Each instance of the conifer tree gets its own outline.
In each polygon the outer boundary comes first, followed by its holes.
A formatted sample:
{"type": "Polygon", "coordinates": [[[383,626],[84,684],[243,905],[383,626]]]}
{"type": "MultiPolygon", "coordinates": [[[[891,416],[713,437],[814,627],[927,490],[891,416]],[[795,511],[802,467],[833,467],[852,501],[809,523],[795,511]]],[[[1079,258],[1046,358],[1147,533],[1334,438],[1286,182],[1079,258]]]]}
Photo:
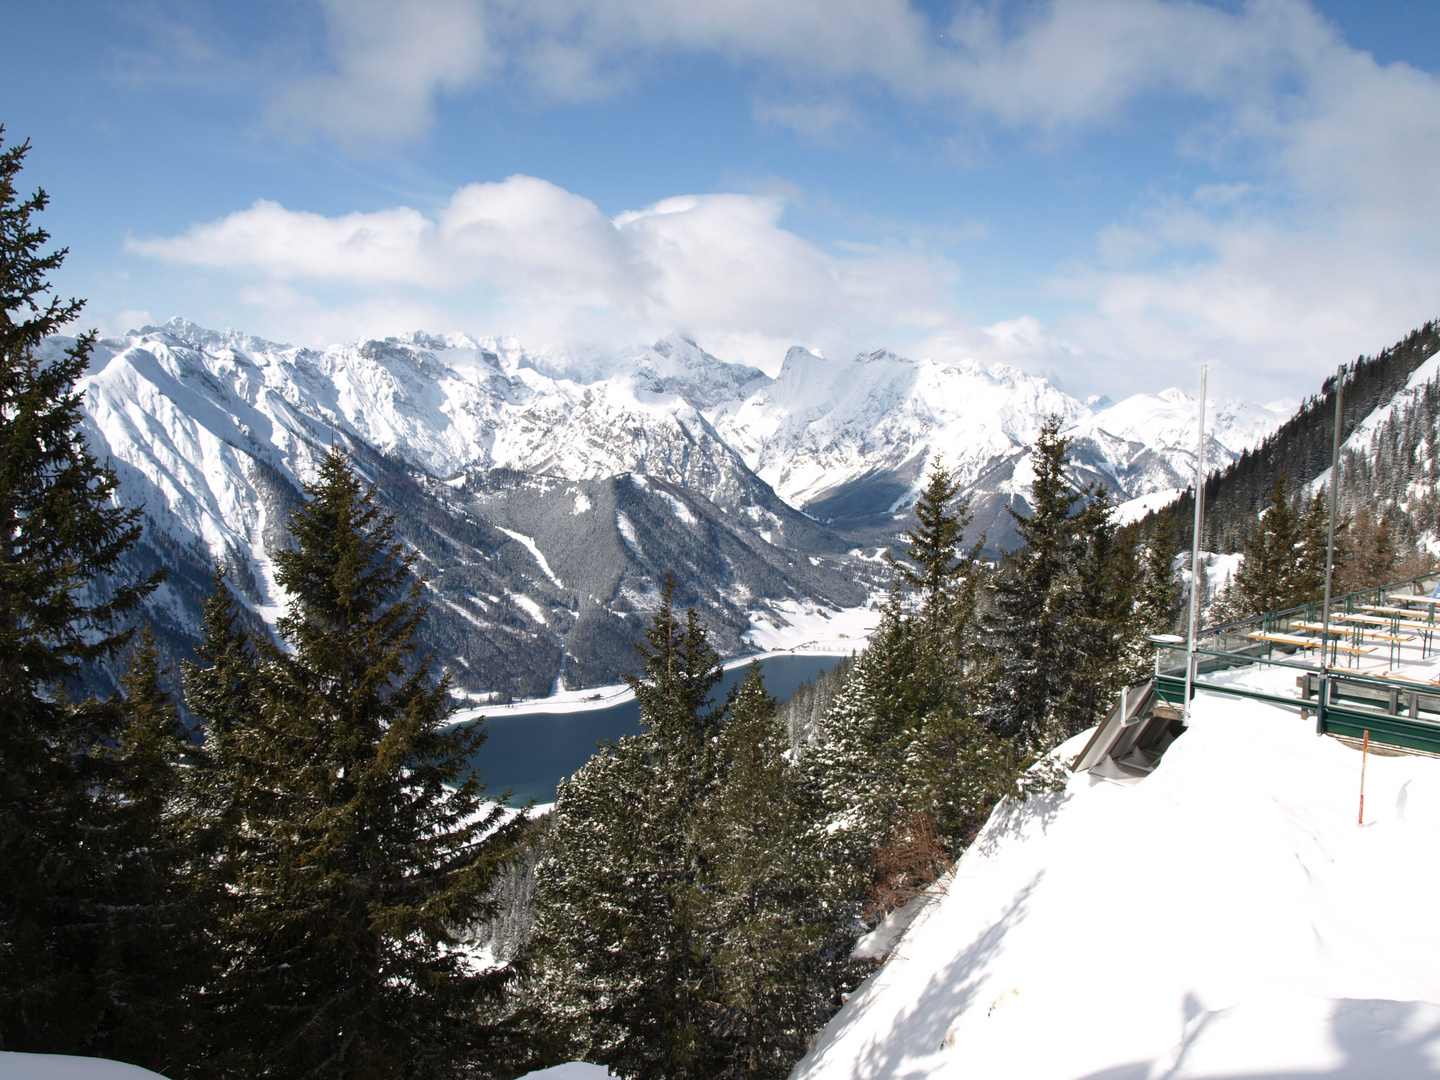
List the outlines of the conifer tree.
{"type": "Polygon", "coordinates": [[[997,797],[991,781],[1013,765],[1009,754],[974,721],[993,667],[979,640],[976,611],[982,568],[979,543],[964,551],[962,531],[970,519],[967,502],[952,507],[957,486],[949,473],[937,464],[916,506],[917,524],[908,531],[905,559],[891,559],[895,572],[892,596],[878,629],[821,726],[819,745],[806,756],[805,767],[830,818],[826,836],[835,861],[869,879],[875,854],[887,843],[898,819],[922,818],[940,833],[945,848],[952,856],[962,850],[997,797]]]}
{"type": "Polygon", "coordinates": [[[1055,414],[1044,421],[1032,452],[1031,513],[1027,516],[1007,506],[1025,547],[1010,557],[1010,565],[996,580],[991,630],[997,646],[999,668],[988,723],[997,734],[1017,740],[1026,750],[1040,750],[1056,738],[1056,710],[1070,688],[1074,657],[1068,631],[1076,625],[1080,612],[1079,565],[1083,549],[1073,515],[1086,496],[1063,475],[1070,440],[1061,433],[1062,418],[1055,414]]]}
{"type": "Polygon", "coordinates": [[[1173,532],[1167,519],[1160,518],[1144,550],[1144,568],[1141,588],[1137,597],[1136,610],[1137,619],[1146,634],[1172,633],[1178,624],[1182,608],[1182,586],[1176,571],[1176,560],[1179,553],[1173,532]]]}
{"type": "Polygon", "coordinates": [[[916,524],[905,531],[906,549],[904,560],[897,560],[887,552],[896,587],[918,599],[918,608],[910,618],[909,631],[919,635],[917,681],[945,694],[947,703],[962,714],[972,712],[984,682],[975,616],[981,579],[983,536],[967,550],[963,549],[964,531],[972,518],[968,498],[951,507],[960,488],[956,478],[937,461],[915,506],[916,524]]]}
{"type": "Polygon", "coordinates": [[[916,676],[927,667],[919,647],[923,640],[905,621],[897,598],[891,600],[866,650],[857,657],[849,678],[820,727],[817,744],[804,756],[803,767],[827,815],[822,835],[833,865],[854,875],[860,888],[870,879],[873,857],[888,836],[910,779],[912,749],[925,716],[943,705],[944,686],[932,678],[916,676]]]}
{"type": "Polygon", "coordinates": [[[1073,518],[1079,553],[1076,587],[1078,601],[1071,625],[1065,631],[1064,670],[1068,685],[1055,707],[1056,740],[1078,733],[1098,722],[1125,680],[1127,655],[1139,629],[1134,610],[1141,575],[1133,533],[1120,530],[1115,523],[1113,504],[1105,488],[1091,488],[1082,510],[1073,518]]]}
{"type": "Polygon", "coordinates": [[[1243,618],[1303,605],[1319,599],[1323,595],[1328,526],[1327,510],[1323,495],[1317,494],[1302,510],[1293,505],[1286,476],[1282,471],[1260,518],[1245,537],[1243,562],[1232,580],[1222,618],[1243,618]]]}
{"type": "Polygon", "coordinates": [[[1337,554],[1334,588],[1337,595],[1390,584],[1407,575],[1400,569],[1405,554],[1397,541],[1395,525],[1386,514],[1373,512],[1369,507],[1360,506],[1349,520],[1343,547],[1337,554]]]}
{"type": "Polygon", "coordinates": [[[480,1024],[480,1006],[499,991],[505,974],[471,970],[457,948],[463,927],[489,914],[482,898],[513,832],[500,807],[486,807],[471,761],[485,737],[480,727],[448,729],[447,684],[433,682],[416,643],[423,587],[393,534],[392,518],[382,514],[341,453],[331,451],[290,525],[295,547],[276,553],[277,577],[291,601],[278,625],[289,652],[266,641],[247,642],[221,601],[211,603],[201,655],[211,666],[188,672],[192,708],[213,725],[207,761],[196,773],[202,791],[223,795],[205,846],[222,901],[217,911],[223,970],[204,995],[218,1026],[209,1075],[254,1077],[446,1076],[484,1064],[491,1032],[480,1024]]]}
{"type": "Polygon", "coordinates": [[[110,887],[102,955],[103,989],[112,1015],[105,1027],[109,1034],[94,1052],[176,1075],[199,1058],[205,1016],[189,1006],[189,993],[210,975],[201,905],[189,879],[191,820],[184,798],[182,762],[191,756],[190,733],[181,723],[169,694],[162,686],[158,655],[149,627],[144,626],[131,654],[129,666],[121,678],[124,724],[113,754],[117,765],[119,801],[113,808],[114,855],[106,878],[110,887]]]}
{"type": "Polygon", "coordinates": [[[41,352],[42,341],[76,319],[83,305],[50,295],[47,276],[61,265],[66,250],[44,252],[50,238],[32,219],[48,205],[43,190],[26,199],[17,192],[17,178],[29,146],[25,143],[0,151],[0,1050],[83,1053],[108,1037],[101,953],[102,901],[119,840],[112,814],[119,790],[112,748],[120,737],[122,714],[106,702],[72,701],[66,687],[85,665],[114,657],[130,636],[118,624],[164,576],[129,581],[119,571],[121,557],[140,534],[138,511],[115,505],[115,475],[90,454],[81,431],[81,396],[75,389],[87,366],[95,334],[82,335],[66,349],[41,352]]]}
{"type": "Polygon", "coordinates": [[[537,876],[532,998],[560,1037],[550,1053],[562,1060],[575,1054],[608,1066],[621,1077],[684,1079],[714,1075],[720,1060],[712,1030],[718,1006],[706,897],[700,881],[707,871],[701,823],[718,784],[717,737],[721,712],[707,703],[722,674],[704,626],[691,608],[683,626],[674,615],[674,580],[670,580],[641,648],[645,676],[629,680],[640,705],[642,731],[605,749],[558,788],[553,831],[537,876]]]}
{"type": "Polygon", "coordinates": [[[704,921],[713,940],[717,1014],[711,1024],[721,1077],[782,1080],[805,1051],[807,1039],[828,1018],[834,993],[850,972],[848,939],[843,939],[843,896],[835,890],[836,879],[813,835],[820,809],[787,756],[788,739],[777,717],[777,702],[766,693],[759,664],[754,664],[730,697],[718,747],[723,775],[713,806],[700,822],[705,858],[700,885],[708,899],[704,921]]]}
{"type": "Polygon", "coordinates": [[[1133,613],[1132,631],[1125,640],[1121,662],[1122,682],[1132,684],[1150,676],[1154,663],[1154,648],[1146,639],[1147,635],[1174,633],[1178,627],[1182,609],[1182,588],[1176,569],[1177,548],[1168,519],[1160,516],[1151,535],[1139,555],[1140,560],[1133,613]]]}

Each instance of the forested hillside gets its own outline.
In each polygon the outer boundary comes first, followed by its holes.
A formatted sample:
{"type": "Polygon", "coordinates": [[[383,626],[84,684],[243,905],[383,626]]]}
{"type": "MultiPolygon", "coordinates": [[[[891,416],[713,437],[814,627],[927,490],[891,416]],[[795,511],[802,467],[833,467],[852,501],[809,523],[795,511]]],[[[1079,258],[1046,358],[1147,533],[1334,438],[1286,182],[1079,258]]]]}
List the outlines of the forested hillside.
{"type": "MultiPolygon", "coordinates": [[[[1325,381],[1320,393],[1307,398],[1295,415],[1253,450],[1245,452],[1236,462],[1207,478],[1205,490],[1206,524],[1202,545],[1207,551],[1239,552],[1260,510],[1266,505],[1282,475],[1289,486],[1298,488],[1330,467],[1333,444],[1336,382],[1333,376],[1325,381]]],[[[1440,324],[1432,320],[1375,356],[1360,356],[1345,374],[1342,440],[1348,439],[1371,413],[1391,400],[1404,387],[1414,371],[1440,347],[1440,324]]],[[[1151,517],[1164,519],[1187,548],[1194,515],[1193,496],[1189,493],[1151,517]]]]}

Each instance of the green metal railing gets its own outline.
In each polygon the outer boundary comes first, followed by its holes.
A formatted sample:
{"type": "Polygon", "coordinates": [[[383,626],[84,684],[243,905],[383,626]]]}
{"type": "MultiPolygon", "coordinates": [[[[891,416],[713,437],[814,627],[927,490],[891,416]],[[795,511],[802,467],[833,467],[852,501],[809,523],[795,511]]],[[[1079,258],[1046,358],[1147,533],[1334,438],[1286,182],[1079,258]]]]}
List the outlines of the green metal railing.
{"type": "MultiPolygon", "coordinates": [[[[1324,654],[1309,662],[1300,646],[1249,638],[1253,632],[1285,636],[1293,623],[1317,623],[1324,617],[1319,602],[1207,628],[1196,634],[1194,689],[1258,700],[1316,714],[1318,733],[1361,739],[1368,731],[1370,741],[1440,755],[1440,688],[1377,677],[1327,661],[1324,654]],[[1249,666],[1291,668],[1297,672],[1295,695],[1278,694],[1217,682],[1204,676],[1249,666]]],[[[1186,679],[1186,643],[1157,643],[1156,697],[1177,708],[1183,708],[1186,679]],[[1178,662],[1165,663],[1166,650],[1179,656],[1178,662]]],[[[1412,589],[1417,596],[1428,592],[1440,576],[1429,574],[1332,599],[1331,613],[1350,613],[1385,594],[1412,589]]]]}

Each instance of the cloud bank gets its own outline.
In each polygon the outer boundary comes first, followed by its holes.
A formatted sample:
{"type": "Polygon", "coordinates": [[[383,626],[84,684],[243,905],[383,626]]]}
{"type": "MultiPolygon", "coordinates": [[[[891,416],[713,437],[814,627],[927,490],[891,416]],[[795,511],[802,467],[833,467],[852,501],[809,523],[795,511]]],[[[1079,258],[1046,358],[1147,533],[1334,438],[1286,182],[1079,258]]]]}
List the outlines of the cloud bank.
{"type": "Polygon", "coordinates": [[[541,179],[514,175],[504,181],[463,186],[433,217],[409,208],[326,217],[263,201],[175,237],[129,241],[133,252],[175,263],[226,271],[252,280],[250,301],[315,321],[322,332],[335,332],[336,319],[322,317],[314,297],[329,288],[360,290],[370,311],[388,310],[380,325],[390,333],[416,326],[390,324],[395,318],[439,317],[455,328],[513,331],[529,341],[628,344],[684,328],[736,358],[771,367],[796,340],[837,349],[896,334],[910,337],[945,324],[950,317],[946,291],[958,278],[958,269],[939,256],[879,248],[837,254],[823,250],[780,226],[783,203],[775,197],[733,194],[686,195],[608,219],[593,202],[541,179]]]}
{"type": "Polygon", "coordinates": [[[783,227],[781,200],[737,194],[683,195],[607,219],[588,198],[531,176],[465,186],[433,212],[408,208],[324,217],[264,201],[173,237],[134,241],[131,249],[159,259],[238,274],[248,300],[298,339],[435,326],[520,333],[533,340],[632,341],[683,328],[737,358],[772,368],[790,342],[834,350],[884,345],[943,358],[1010,359],[1087,390],[1151,389],[1156,367],[1187,383],[1205,360],[1257,397],[1306,392],[1335,362],[1378,347],[1440,311],[1440,91],[1435,76],[1354,50],[1303,0],[1257,0],[1223,7],[1191,0],[1061,0],[1013,4],[963,2],[938,21],[901,0],[706,0],[322,0],[328,36],[324,66],[280,85],[269,117],[292,132],[359,147],[425,138],[444,95],[519,94],[550,107],[628,92],[675,56],[702,55],[726,61],[754,86],[755,120],[820,140],[844,140],[881,98],[923,111],[981,146],[994,133],[1018,134],[1036,156],[1061,155],[1100,132],[1147,117],[1184,175],[1211,174],[1214,183],[1158,186],[1063,265],[1035,269],[1035,303],[1071,312],[1044,325],[1022,309],[989,329],[971,324],[963,258],[940,237],[885,247],[823,247],[783,227]]]}

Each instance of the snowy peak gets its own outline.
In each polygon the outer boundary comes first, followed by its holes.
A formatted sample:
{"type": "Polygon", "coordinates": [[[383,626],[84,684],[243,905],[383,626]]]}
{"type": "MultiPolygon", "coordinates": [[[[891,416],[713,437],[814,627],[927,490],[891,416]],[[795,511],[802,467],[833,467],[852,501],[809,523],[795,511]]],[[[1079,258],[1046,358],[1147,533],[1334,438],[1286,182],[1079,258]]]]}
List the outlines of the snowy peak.
{"type": "Polygon", "coordinates": [[[677,333],[672,333],[654,344],[634,361],[633,370],[651,392],[673,394],[697,409],[710,408],[744,395],[750,388],[770,381],[763,372],[753,367],[725,362],[704,351],[692,340],[677,333]]]}
{"type": "Polygon", "coordinates": [[[926,465],[938,456],[968,487],[997,460],[1032,443],[1044,416],[1056,412],[1072,423],[1088,415],[1089,409],[1042,379],[999,364],[987,370],[972,361],[956,365],[904,358],[886,350],[860,354],[848,363],[829,362],[803,349],[791,349],[776,381],[715,415],[717,430],[782,497],[822,517],[854,517],[886,513],[909,504],[922,482],[926,465]]]}
{"type": "MultiPolygon", "coordinates": [[[[1180,389],[1171,387],[1154,395],[1137,394],[1095,413],[1087,427],[1124,439],[1157,447],[1178,447],[1188,443],[1193,448],[1198,419],[1198,400],[1180,389]]],[[[1257,406],[1234,400],[1207,402],[1206,430],[1208,437],[1235,456],[1256,446],[1294,411],[1281,401],[1274,406],[1257,406]]]]}

